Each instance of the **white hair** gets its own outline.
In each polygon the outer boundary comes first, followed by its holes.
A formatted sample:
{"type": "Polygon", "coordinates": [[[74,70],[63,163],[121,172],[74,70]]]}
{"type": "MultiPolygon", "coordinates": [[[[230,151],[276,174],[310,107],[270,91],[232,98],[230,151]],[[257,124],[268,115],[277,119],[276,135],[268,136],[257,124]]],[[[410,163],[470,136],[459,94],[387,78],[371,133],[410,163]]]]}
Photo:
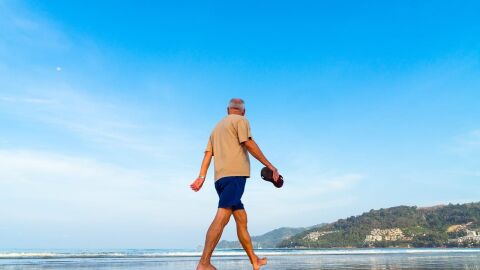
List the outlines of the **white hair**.
{"type": "Polygon", "coordinates": [[[241,111],[245,110],[245,103],[243,99],[237,98],[233,98],[229,101],[228,108],[230,109],[234,109],[241,110],[241,111]]]}

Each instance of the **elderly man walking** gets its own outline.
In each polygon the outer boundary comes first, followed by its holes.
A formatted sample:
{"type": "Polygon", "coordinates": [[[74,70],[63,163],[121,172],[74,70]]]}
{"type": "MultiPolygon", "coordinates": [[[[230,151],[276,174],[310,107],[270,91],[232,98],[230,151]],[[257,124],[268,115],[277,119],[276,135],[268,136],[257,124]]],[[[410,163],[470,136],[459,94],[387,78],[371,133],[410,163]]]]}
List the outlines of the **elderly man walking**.
{"type": "Polygon", "coordinates": [[[203,185],[213,155],[214,158],[214,168],[215,188],[219,197],[218,209],[216,215],[207,232],[204,249],[196,270],[209,270],[216,269],[210,262],[213,251],[220,239],[224,228],[233,214],[235,220],[238,238],[249,258],[254,270],[258,269],[267,263],[267,259],[258,257],[254,252],[250,236],[247,227],[247,214],[241,200],[246,183],[246,179],[250,177],[250,165],[248,152],[264,165],[273,171],[274,181],[278,181],[279,174],[276,168],[270,163],[252,138],[249,122],[245,117],[245,102],[241,99],[235,98],[230,100],[227,110],[228,115],[219,122],[214,129],[208,141],[198,178],[191,185],[192,190],[199,191],[203,185]]]}

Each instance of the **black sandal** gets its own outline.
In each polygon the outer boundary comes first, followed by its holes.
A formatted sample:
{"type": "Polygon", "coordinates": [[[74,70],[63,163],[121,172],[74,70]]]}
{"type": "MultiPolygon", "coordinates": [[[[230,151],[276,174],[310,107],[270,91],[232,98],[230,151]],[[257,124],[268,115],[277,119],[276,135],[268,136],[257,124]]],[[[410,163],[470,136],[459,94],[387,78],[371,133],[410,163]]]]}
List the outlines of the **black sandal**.
{"type": "Polygon", "coordinates": [[[261,178],[266,181],[271,182],[275,187],[280,188],[283,186],[284,181],[282,176],[280,175],[277,181],[274,181],[273,176],[273,171],[266,167],[263,167],[261,171],[261,178]]]}

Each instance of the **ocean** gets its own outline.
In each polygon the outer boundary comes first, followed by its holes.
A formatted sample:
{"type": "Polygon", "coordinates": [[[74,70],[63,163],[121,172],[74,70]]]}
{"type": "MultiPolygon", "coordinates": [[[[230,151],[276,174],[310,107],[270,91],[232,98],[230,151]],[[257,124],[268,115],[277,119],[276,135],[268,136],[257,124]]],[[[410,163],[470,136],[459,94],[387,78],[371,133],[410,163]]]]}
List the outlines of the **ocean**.
{"type": "MultiPolygon", "coordinates": [[[[382,269],[449,269],[480,270],[480,249],[307,249],[303,250],[281,249],[261,249],[256,251],[259,256],[267,256],[269,260],[268,265],[261,269],[290,270],[353,269],[367,269],[371,270],[382,269]]],[[[69,270],[92,269],[115,270],[139,269],[144,270],[191,270],[195,268],[200,255],[199,251],[189,250],[139,249],[81,250],[70,249],[66,250],[0,250],[0,269],[17,270],[17,269],[34,270],[46,269],[53,270],[65,269],[69,270]]],[[[251,269],[250,263],[243,250],[233,249],[215,251],[212,263],[220,270],[232,270],[251,269]]]]}

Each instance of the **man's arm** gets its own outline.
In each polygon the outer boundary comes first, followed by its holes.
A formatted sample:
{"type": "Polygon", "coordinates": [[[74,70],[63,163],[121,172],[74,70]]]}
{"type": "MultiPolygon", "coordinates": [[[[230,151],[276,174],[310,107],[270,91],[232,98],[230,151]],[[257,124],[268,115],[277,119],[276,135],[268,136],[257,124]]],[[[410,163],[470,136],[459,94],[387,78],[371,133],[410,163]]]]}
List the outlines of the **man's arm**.
{"type": "Polygon", "coordinates": [[[208,169],[210,165],[213,154],[211,151],[205,151],[205,154],[202,163],[199,175],[197,179],[190,185],[191,189],[196,192],[200,190],[203,185],[208,169]]]}
{"type": "Polygon", "coordinates": [[[249,153],[265,166],[269,168],[269,169],[273,171],[273,177],[275,181],[277,181],[279,177],[279,175],[278,171],[267,159],[259,147],[253,139],[249,139],[243,143],[247,149],[249,153]]]}

